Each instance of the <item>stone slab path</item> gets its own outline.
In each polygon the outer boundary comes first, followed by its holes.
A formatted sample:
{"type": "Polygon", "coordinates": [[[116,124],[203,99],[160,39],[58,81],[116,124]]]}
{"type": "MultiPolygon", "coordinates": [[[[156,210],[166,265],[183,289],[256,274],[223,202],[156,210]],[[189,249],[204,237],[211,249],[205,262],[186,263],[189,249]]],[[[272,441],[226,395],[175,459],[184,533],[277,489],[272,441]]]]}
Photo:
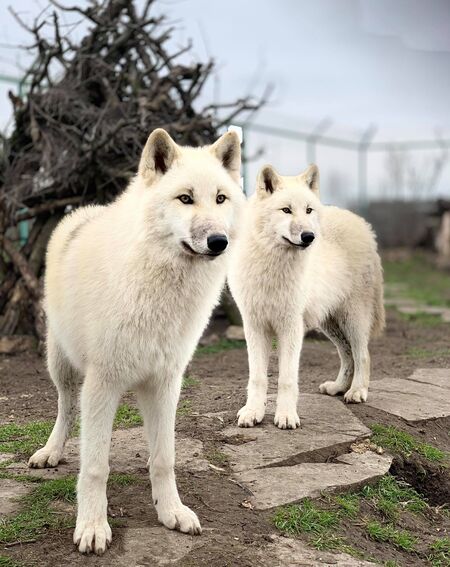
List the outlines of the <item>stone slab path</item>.
{"type": "Polygon", "coordinates": [[[269,396],[266,416],[263,423],[253,428],[247,428],[230,427],[225,429],[223,434],[228,443],[223,450],[229,457],[232,469],[236,472],[272,465],[292,464],[311,452],[348,444],[370,435],[370,430],[358,420],[350,410],[339,399],[317,394],[301,394],[299,400],[298,411],[301,422],[300,430],[281,430],[273,424],[275,397],[269,396]]]}
{"type": "Polygon", "coordinates": [[[419,421],[434,418],[444,417],[450,415],[450,369],[419,369],[406,379],[392,378],[386,378],[371,383],[367,405],[398,416],[408,421],[419,421]]]}
{"type": "Polygon", "coordinates": [[[392,459],[386,455],[379,455],[369,451],[361,453],[349,453],[350,444],[368,437],[371,432],[340,399],[317,394],[302,394],[299,399],[298,410],[301,421],[301,428],[296,430],[280,430],[273,423],[275,408],[275,395],[268,396],[267,414],[262,424],[253,428],[227,427],[223,433],[226,443],[223,450],[228,456],[235,479],[250,492],[252,505],[258,509],[267,509],[301,500],[307,497],[315,497],[324,491],[333,491],[340,488],[354,486],[377,478],[388,472],[392,459]],[[328,457],[336,457],[333,462],[328,462],[328,457]]]}
{"type": "MultiPolygon", "coordinates": [[[[356,444],[364,449],[358,452],[353,444],[369,437],[370,431],[340,399],[317,394],[301,394],[298,409],[301,420],[301,428],[294,431],[278,429],[273,423],[275,408],[275,395],[269,396],[266,417],[261,425],[246,430],[232,425],[222,430],[223,442],[221,449],[228,457],[233,479],[248,490],[248,499],[256,510],[264,510],[299,501],[307,497],[317,497],[323,492],[331,492],[360,485],[375,480],[388,472],[392,461],[390,456],[364,450],[368,442],[356,444]]],[[[406,379],[390,378],[372,382],[367,404],[410,421],[418,421],[450,415],[450,369],[419,369],[406,379]]],[[[197,545],[197,539],[169,531],[162,526],[127,529],[120,548],[114,548],[109,551],[108,565],[162,566],[171,565],[181,560],[197,545]]],[[[255,556],[261,565],[282,565],[286,567],[328,565],[347,567],[365,567],[371,564],[340,553],[323,552],[307,547],[302,541],[273,535],[265,547],[255,549],[255,556]]],[[[142,427],[113,431],[110,463],[112,472],[131,473],[147,468],[148,450],[142,427]]],[[[6,465],[6,471],[24,473],[50,479],[77,474],[79,469],[79,439],[73,438],[67,444],[64,461],[55,469],[28,469],[25,462],[6,465]]],[[[203,443],[198,439],[178,437],[176,443],[176,468],[196,472],[210,470],[210,466],[203,453],[203,443]]],[[[17,513],[20,505],[19,499],[31,490],[31,485],[8,479],[0,479],[0,522],[2,516],[17,513]]],[[[229,411],[206,415],[223,423],[229,416],[229,411]]],[[[13,455],[0,455],[0,462],[10,460],[13,455]]]]}
{"type": "Polygon", "coordinates": [[[2,517],[17,513],[19,510],[21,505],[19,499],[31,491],[31,486],[27,484],[21,483],[11,479],[0,479],[0,523],[2,517]]]}
{"type": "Polygon", "coordinates": [[[272,467],[264,469],[253,469],[236,474],[235,478],[249,489],[253,495],[250,499],[255,509],[267,509],[295,502],[307,497],[318,497],[324,491],[331,492],[337,489],[357,486],[370,480],[374,481],[388,472],[392,461],[391,457],[387,455],[380,455],[368,451],[364,453],[349,453],[337,458],[336,462],[308,463],[285,467],[272,467]]]}
{"type": "Polygon", "coordinates": [[[326,567],[374,567],[374,563],[369,562],[357,559],[345,553],[335,553],[323,551],[319,551],[309,547],[303,541],[277,536],[272,536],[273,543],[269,544],[265,548],[258,550],[257,555],[261,561],[261,565],[265,565],[289,567],[315,567],[319,566],[326,567]]]}
{"type": "Polygon", "coordinates": [[[175,564],[188,554],[193,547],[195,538],[178,532],[171,531],[162,526],[158,527],[132,528],[126,530],[124,540],[124,549],[115,551],[114,548],[109,550],[108,554],[108,566],[113,567],[156,567],[175,564]]]}
{"type": "MultiPolygon", "coordinates": [[[[111,472],[132,473],[139,469],[146,468],[149,452],[142,427],[126,429],[113,431],[110,458],[111,472]]],[[[26,462],[14,463],[7,467],[11,472],[24,473],[48,479],[57,478],[78,474],[79,468],[79,438],[72,438],[67,442],[63,459],[57,468],[35,469],[28,469],[26,462]]],[[[193,472],[208,470],[210,465],[203,457],[203,445],[201,441],[190,438],[176,438],[176,464],[177,468],[187,469],[193,472]]]]}

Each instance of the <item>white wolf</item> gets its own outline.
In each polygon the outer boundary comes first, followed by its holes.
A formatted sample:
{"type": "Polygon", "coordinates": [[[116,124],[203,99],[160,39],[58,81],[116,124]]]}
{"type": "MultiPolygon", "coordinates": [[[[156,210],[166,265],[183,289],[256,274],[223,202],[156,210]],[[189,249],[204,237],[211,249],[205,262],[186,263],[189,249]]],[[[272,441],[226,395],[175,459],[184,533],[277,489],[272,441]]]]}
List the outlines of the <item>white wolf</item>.
{"type": "Polygon", "coordinates": [[[178,146],[164,130],[158,129],[150,135],[142,154],[138,174],[121,197],[110,205],[81,208],[63,220],[53,233],[48,249],[45,285],[45,307],[48,319],[48,368],[59,394],[57,420],[46,445],[30,458],[30,467],[57,466],[75,414],[77,382],[84,377],[81,394],[81,465],[77,489],[78,512],[74,541],[81,552],[103,553],[112,538],[107,519],[106,485],[109,472],[108,460],[113,421],[120,397],[129,388],[135,388],[150,448],[149,465],[153,500],[160,522],[169,528],[193,534],[201,533],[200,523],[195,513],[182,504],[177,490],[174,471],[174,424],[183,373],[220,294],[226,275],[228,254],[221,254],[235,238],[244,198],[240,186],[240,144],[236,134],[229,132],[211,146],[198,149],[178,146]]]}
{"type": "Polygon", "coordinates": [[[245,226],[233,253],[228,277],[231,291],[242,314],[249,355],[249,378],[247,404],[238,412],[238,425],[248,428],[262,421],[265,413],[267,386],[267,368],[273,335],[278,338],[279,371],[277,404],[274,422],[280,428],[297,428],[300,423],[297,411],[299,358],[305,329],[320,328],[335,344],[340,355],[341,367],[337,380],[322,383],[320,392],[332,395],[345,392],[345,402],[367,401],[370,364],[368,348],[369,337],[381,332],[384,326],[383,286],[381,265],[373,232],[365,221],[351,212],[322,204],[319,199],[319,176],[317,167],[313,164],[299,176],[287,177],[278,175],[271,166],[265,166],[259,173],[256,191],[247,204],[245,226]]]}

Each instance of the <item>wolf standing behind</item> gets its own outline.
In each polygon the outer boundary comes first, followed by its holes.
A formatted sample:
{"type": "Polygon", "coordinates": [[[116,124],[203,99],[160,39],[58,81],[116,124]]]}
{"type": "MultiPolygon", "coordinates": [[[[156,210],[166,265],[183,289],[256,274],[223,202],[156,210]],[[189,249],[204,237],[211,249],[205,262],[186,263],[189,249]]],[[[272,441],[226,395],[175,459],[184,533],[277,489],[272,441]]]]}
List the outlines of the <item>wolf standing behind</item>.
{"type": "Polygon", "coordinates": [[[242,314],[249,355],[249,378],[247,404],[238,412],[238,425],[250,428],[263,420],[266,405],[268,364],[273,335],[278,338],[279,373],[275,423],[278,427],[292,429],[301,425],[297,412],[299,359],[305,330],[318,327],[333,341],[339,353],[341,365],[337,380],[324,382],[319,388],[322,393],[332,395],[343,393],[346,402],[361,402],[367,399],[370,373],[369,338],[380,333],[384,327],[383,285],[382,270],[374,235],[369,225],[354,213],[334,207],[322,205],[319,198],[319,172],[314,164],[301,174],[293,177],[279,176],[271,166],[264,167],[259,174],[256,191],[247,204],[245,226],[233,255],[229,275],[230,288],[242,314]]]}
{"type": "Polygon", "coordinates": [[[48,249],[45,288],[45,307],[48,319],[48,364],[50,375],[58,390],[58,417],[46,445],[30,458],[30,467],[57,466],[74,420],[77,401],[77,385],[84,378],[81,394],[81,465],[77,489],[78,511],[74,540],[80,551],[103,553],[111,540],[111,531],[107,519],[106,485],[109,472],[108,460],[113,421],[121,395],[129,388],[135,389],[150,447],[149,463],[153,500],[160,522],[169,528],[195,534],[201,531],[197,515],[181,502],[176,485],[174,470],[174,424],[183,373],[220,294],[226,275],[226,248],[235,238],[239,212],[244,200],[240,186],[240,144],[236,133],[227,133],[212,146],[197,149],[179,146],[160,128],[150,135],[140,161],[138,174],[121,197],[110,205],[81,208],[63,220],[53,233],[48,249]]]}

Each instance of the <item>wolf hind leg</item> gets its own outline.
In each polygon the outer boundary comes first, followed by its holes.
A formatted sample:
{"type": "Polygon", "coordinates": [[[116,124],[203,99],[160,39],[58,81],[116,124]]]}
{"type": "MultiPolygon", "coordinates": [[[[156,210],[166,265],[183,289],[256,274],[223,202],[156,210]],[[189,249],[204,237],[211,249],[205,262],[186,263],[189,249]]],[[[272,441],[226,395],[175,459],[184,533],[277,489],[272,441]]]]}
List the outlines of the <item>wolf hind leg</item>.
{"type": "Polygon", "coordinates": [[[345,332],[335,317],[329,317],[322,326],[322,330],[326,336],[330,339],[337,348],[341,363],[339,373],[337,379],[333,381],[326,381],[319,386],[319,391],[323,394],[327,394],[333,396],[347,391],[350,387],[352,382],[354,371],[354,362],[352,354],[352,348],[349,340],[345,332]]]}
{"type": "Polygon", "coordinates": [[[354,362],[354,373],[352,382],[350,387],[344,395],[345,402],[350,403],[358,403],[367,401],[370,377],[370,358],[368,346],[370,335],[370,319],[362,317],[358,319],[351,319],[347,322],[348,328],[348,335],[352,351],[354,362]]]}
{"type": "Polygon", "coordinates": [[[54,338],[53,334],[49,329],[47,341],[47,359],[50,376],[58,391],[58,415],[54,426],[45,446],[34,453],[29,459],[28,466],[34,468],[56,467],[61,460],[65,443],[73,426],[76,415],[77,405],[77,391],[82,376],[72,365],[63,351],[54,338]]]}

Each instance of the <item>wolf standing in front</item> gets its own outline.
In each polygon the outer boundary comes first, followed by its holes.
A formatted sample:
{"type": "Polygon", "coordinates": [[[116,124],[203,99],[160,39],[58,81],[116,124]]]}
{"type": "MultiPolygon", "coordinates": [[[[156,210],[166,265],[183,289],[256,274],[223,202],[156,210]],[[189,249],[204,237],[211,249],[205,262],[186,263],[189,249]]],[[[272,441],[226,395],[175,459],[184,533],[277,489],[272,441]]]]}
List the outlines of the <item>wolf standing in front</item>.
{"type": "Polygon", "coordinates": [[[339,353],[341,365],[337,380],[324,382],[319,388],[322,393],[332,395],[343,393],[346,402],[361,402],[367,400],[370,369],[368,345],[370,337],[380,333],[384,326],[383,286],[381,265],[373,232],[364,220],[351,212],[334,207],[322,205],[319,198],[319,172],[314,164],[299,176],[285,177],[278,175],[271,166],[264,167],[259,174],[256,191],[247,204],[245,228],[235,249],[229,273],[230,288],[242,314],[249,354],[249,378],[247,404],[238,412],[238,425],[250,428],[263,420],[266,405],[268,361],[274,334],[278,339],[279,371],[275,424],[282,429],[293,429],[300,425],[297,409],[299,361],[304,333],[309,328],[320,328],[335,344],[339,353]]]}
{"type": "Polygon", "coordinates": [[[81,465],[77,489],[78,511],[74,540],[80,551],[103,553],[112,538],[107,519],[106,485],[109,472],[108,461],[113,420],[121,396],[127,389],[135,388],[150,449],[149,465],[153,500],[160,522],[169,528],[192,534],[201,533],[200,523],[195,513],[182,504],[177,490],[174,471],[174,424],[183,373],[218,299],[226,276],[226,248],[234,241],[243,195],[238,184],[240,176],[240,144],[236,133],[227,133],[211,146],[198,149],[178,146],[164,130],[157,129],[150,136],[142,153],[138,174],[121,197],[110,205],[81,208],[63,220],[53,233],[48,249],[45,288],[45,307],[48,319],[48,363],[50,375],[58,390],[58,417],[46,445],[30,458],[30,467],[56,466],[61,459],[64,445],[73,423],[77,402],[77,384],[84,378],[81,394],[81,465]]]}

